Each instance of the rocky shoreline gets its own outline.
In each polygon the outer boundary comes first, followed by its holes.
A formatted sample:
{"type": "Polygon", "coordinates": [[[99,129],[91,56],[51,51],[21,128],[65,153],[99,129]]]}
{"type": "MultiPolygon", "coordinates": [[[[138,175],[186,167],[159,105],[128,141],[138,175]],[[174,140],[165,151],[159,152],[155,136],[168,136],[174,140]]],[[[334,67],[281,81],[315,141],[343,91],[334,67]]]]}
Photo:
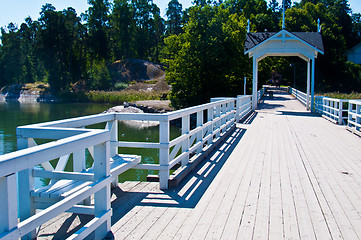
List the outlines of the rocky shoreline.
{"type": "Polygon", "coordinates": [[[35,89],[23,89],[23,85],[18,84],[14,84],[14,85],[9,86],[2,89],[0,93],[0,102],[19,102],[24,103],[45,102],[49,103],[53,102],[57,102],[57,100],[54,96],[49,93],[46,92],[41,89],[33,90],[35,89]]]}

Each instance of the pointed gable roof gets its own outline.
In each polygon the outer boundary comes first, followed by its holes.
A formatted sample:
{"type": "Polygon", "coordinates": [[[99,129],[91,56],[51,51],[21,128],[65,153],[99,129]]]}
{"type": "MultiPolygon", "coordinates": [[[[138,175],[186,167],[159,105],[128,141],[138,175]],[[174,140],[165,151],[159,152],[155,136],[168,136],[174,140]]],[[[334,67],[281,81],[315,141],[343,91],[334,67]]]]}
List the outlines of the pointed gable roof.
{"type": "Polygon", "coordinates": [[[286,30],[282,30],[279,32],[268,32],[248,33],[246,34],[246,38],[244,48],[245,54],[257,46],[271,39],[276,35],[278,35],[283,31],[294,36],[303,42],[304,42],[323,54],[324,50],[321,33],[317,32],[289,32],[286,30]]]}

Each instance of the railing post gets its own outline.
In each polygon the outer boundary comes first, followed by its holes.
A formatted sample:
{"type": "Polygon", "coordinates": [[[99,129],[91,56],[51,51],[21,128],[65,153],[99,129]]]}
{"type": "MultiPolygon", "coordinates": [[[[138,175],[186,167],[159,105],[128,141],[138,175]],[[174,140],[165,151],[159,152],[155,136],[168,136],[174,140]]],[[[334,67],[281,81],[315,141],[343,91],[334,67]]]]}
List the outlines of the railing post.
{"type": "MultiPolygon", "coordinates": [[[[101,144],[94,146],[94,182],[101,181],[110,176],[110,142],[108,141],[101,144]]],[[[108,183],[106,186],[94,194],[95,216],[98,216],[105,212],[111,211],[110,194],[110,186],[108,183]]],[[[100,226],[95,230],[95,239],[103,239],[106,235],[111,229],[111,218],[109,218],[100,226]]]]}
{"type": "MultiPolygon", "coordinates": [[[[107,128],[110,132],[110,157],[113,157],[118,154],[118,149],[115,145],[118,141],[118,120],[112,120],[114,121],[107,122],[107,128]]],[[[117,187],[118,185],[118,176],[113,176],[112,183],[112,187],[117,187]]]]}
{"type": "MultiPolygon", "coordinates": [[[[182,135],[187,135],[186,139],[182,142],[182,152],[187,152],[189,149],[189,140],[190,122],[190,115],[187,115],[182,117],[182,135]]],[[[182,159],[181,164],[182,166],[186,166],[188,164],[189,160],[189,153],[187,153],[185,157],[182,159]]]]}
{"type": "Polygon", "coordinates": [[[361,112],[361,104],[359,101],[357,105],[356,103],[356,109],[355,114],[356,112],[355,121],[355,130],[359,132],[361,131],[361,128],[359,126],[361,123],[361,116],[360,118],[361,112]],[[357,124],[359,125],[356,125],[357,124]]]}
{"type": "MultiPolygon", "coordinates": [[[[221,107],[222,106],[218,105],[217,104],[216,109],[215,117],[218,118],[221,116],[221,107]]],[[[221,125],[221,121],[218,119],[216,123],[216,129],[219,129],[221,125]]],[[[217,139],[220,135],[220,131],[218,131],[216,135],[217,139]]]]}
{"type": "Polygon", "coordinates": [[[341,126],[343,123],[343,102],[341,99],[339,102],[339,109],[338,107],[339,111],[338,122],[341,126]]]}
{"type": "MultiPolygon", "coordinates": [[[[34,190],[34,178],[32,173],[32,169],[25,169],[25,170],[18,172],[18,176],[19,188],[18,192],[19,194],[19,199],[21,199],[21,204],[19,204],[19,213],[20,221],[23,221],[32,216],[35,214],[35,209],[33,199],[30,195],[30,192],[34,190]]],[[[17,141],[17,146],[18,150],[25,149],[29,147],[29,139],[18,136],[17,141]]],[[[22,238],[23,239],[35,239],[36,237],[36,231],[34,230],[22,238]]]]}
{"type": "MultiPolygon", "coordinates": [[[[221,115],[225,114],[227,111],[226,104],[222,104],[222,106],[221,115]]],[[[223,117],[221,123],[221,125],[225,124],[227,122],[227,118],[225,117],[223,117]]]]}
{"type": "Polygon", "coordinates": [[[241,99],[238,95],[236,98],[236,112],[235,121],[238,123],[240,120],[240,112],[241,108],[240,110],[241,104],[241,99]]]}
{"type": "MultiPolygon", "coordinates": [[[[202,111],[198,111],[197,114],[197,127],[202,127],[203,125],[203,109],[202,111]]],[[[197,143],[201,141],[202,141],[203,137],[203,130],[200,130],[197,134],[197,143]]],[[[203,146],[201,146],[195,151],[198,153],[202,152],[203,146]]]]}
{"type": "MultiPolygon", "coordinates": [[[[162,146],[159,150],[159,163],[162,169],[162,170],[159,171],[159,177],[160,189],[168,189],[169,169],[169,148],[163,148],[162,146]]],[[[169,121],[161,121],[159,127],[159,141],[161,145],[163,144],[165,145],[169,144],[169,121]]]]}
{"type": "Polygon", "coordinates": [[[0,178],[0,215],[0,234],[11,230],[17,227],[18,220],[17,197],[17,192],[16,175],[12,174],[5,177],[0,178]]]}
{"type": "MultiPolygon", "coordinates": [[[[213,107],[208,109],[207,110],[207,117],[208,122],[212,122],[213,121],[214,112],[214,108],[213,107]]],[[[213,134],[213,130],[214,128],[213,122],[208,128],[208,135],[211,134],[213,134]]],[[[213,138],[210,138],[208,141],[208,145],[212,144],[213,140],[213,138]]]]}

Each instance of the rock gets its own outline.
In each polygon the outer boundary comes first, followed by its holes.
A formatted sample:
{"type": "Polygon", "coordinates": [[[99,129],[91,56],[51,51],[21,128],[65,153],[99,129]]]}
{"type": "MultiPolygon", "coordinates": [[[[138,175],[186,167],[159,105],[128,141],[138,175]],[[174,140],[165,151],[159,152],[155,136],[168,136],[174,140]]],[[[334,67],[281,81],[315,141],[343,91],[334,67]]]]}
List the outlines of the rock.
{"type": "MultiPolygon", "coordinates": [[[[159,125],[159,122],[155,121],[150,121],[132,120],[121,120],[119,121],[130,127],[141,129],[157,126],[159,125]]],[[[135,107],[129,106],[115,106],[105,111],[105,113],[133,113],[137,114],[144,113],[143,110],[140,109],[135,107]]]]}

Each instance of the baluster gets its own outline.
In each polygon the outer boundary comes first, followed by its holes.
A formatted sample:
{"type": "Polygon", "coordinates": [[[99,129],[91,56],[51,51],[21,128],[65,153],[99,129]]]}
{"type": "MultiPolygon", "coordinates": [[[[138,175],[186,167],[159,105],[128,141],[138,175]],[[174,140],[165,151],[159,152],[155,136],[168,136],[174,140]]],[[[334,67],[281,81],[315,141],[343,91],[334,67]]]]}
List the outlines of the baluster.
{"type": "MultiPolygon", "coordinates": [[[[356,105],[356,112],[355,110],[356,115],[355,117],[355,121],[357,124],[361,124],[361,104],[360,102],[354,105],[356,105]]],[[[360,132],[361,128],[355,124],[355,128],[358,132],[359,130],[360,132]]]]}
{"type": "MultiPolygon", "coordinates": [[[[182,135],[188,135],[182,143],[182,151],[183,153],[188,151],[189,149],[189,140],[190,122],[190,115],[185,115],[187,116],[182,117],[182,135]]],[[[188,164],[189,160],[189,153],[187,153],[185,157],[182,159],[181,164],[182,166],[186,166],[188,164]]]]}
{"type": "Polygon", "coordinates": [[[16,175],[12,174],[5,177],[0,178],[0,213],[1,211],[0,218],[0,234],[11,230],[17,227],[18,220],[17,197],[17,192],[16,175]]]}
{"type": "MultiPolygon", "coordinates": [[[[203,126],[203,110],[198,112],[197,113],[197,128],[199,128],[203,126]]],[[[197,138],[196,142],[198,143],[202,141],[203,137],[203,129],[201,130],[197,133],[197,138]]],[[[195,151],[198,153],[202,152],[203,147],[202,145],[195,151]]]]}
{"type": "MultiPolygon", "coordinates": [[[[110,157],[112,157],[113,157],[118,154],[118,149],[116,145],[115,145],[118,141],[118,120],[112,120],[114,121],[107,122],[106,129],[108,129],[110,132],[110,157]]],[[[113,176],[112,183],[112,187],[114,188],[118,186],[118,176],[113,176]]],[[[109,157],[109,162],[110,160],[110,158],[109,157]]]]}
{"type": "Polygon", "coordinates": [[[343,123],[343,101],[341,100],[339,100],[338,105],[338,124],[342,125],[343,123]]]}
{"type": "MultiPolygon", "coordinates": [[[[159,171],[159,177],[160,189],[168,189],[169,169],[169,147],[165,148],[162,145],[159,151],[159,163],[162,169],[162,170],[159,171]]],[[[160,144],[164,144],[165,145],[169,144],[169,121],[161,121],[159,127],[159,140],[160,144]]]]}
{"type": "MultiPolygon", "coordinates": [[[[207,109],[207,117],[208,122],[213,122],[214,110],[213,106],[212,108],[207,109]]],[[[208,135],[213,134],[214,125],[213,123],[209,125],[208,130],[208,135]]],[[[212,144],[213,140],[213,137],[212,137],[208,140],[207,144],[209,145],[212,144]]]]}
{"type": "MultiPolygon", "coordinates": [[[[94,146],[94,180],[95,182],[104,180],[105,178],[110,176],[110,143],[108,140],[107,142],[94,146]]],[[[110,210],[111,206],[110,199],[111,195],[110,194],[110,185],[106,185],[106,186],[94,194],[95,216],[99,215],[110,210]]],[[[110,218],[95,230],[95,239],[103,239],[107,233],[111,230],[111,220],[110,218]]]]}
{"type": "MultiPolygon", "coordinates": [[[[221,107],[222,106],[218,105],[216,107],[216,111],[215,115],[216,113],[215,117],[218,118],[220,117],[221,113],[221,107]]],[[[216,129],[218,130],[220,128],[221,124],[221,122],[219,118],[216,122],[216,129]]],[[[218,131],[216,135],[216,137],[217,139],[220,135],[220,131],[218,131]]]]}
{"type": "Polygon", "coordinates": [[[241,97],[239,96],[237,96],[236,101],[236,112],[235,121],[238,122],[240,121],[240,116],[241,108],[240,110],[241,104],[241,97]]]}
{"type": "MultiPolygon", "coordinates": [[[[222,106],[221,115],[227,114],[226,113],[226,104],[222,104],[222,106]]],[[[226,123],[227,119],[226,117],[223,117],[221,122],[221,126],[226,123]]],[[[227,130],[225,129],[221,132],[223,133],[227,130]]]]}
{"type": "MultiPolygon", "coordinates": [[[[32,168],[24,170],[18,172],[19,190],[19,199],[21,199],[21,204],[19,204],[19,213],[20,221],[23,221],[32,216],[35,214],[35,209],[33,199],[30,195],[30,192],[34,190],[34,178],[32,172],[32,168]]],[[[28,148],[30,143],[28,142],[32,140],[33,139],[31,139],[19,137],[17,139],[17,146],[18,150],[24,149],[28,148]]],[[[36,238],[36,234],[35,230],[34,230],[24,237],[24,239],[29,238],[27,239],[32,239],[36,238]]]]}

